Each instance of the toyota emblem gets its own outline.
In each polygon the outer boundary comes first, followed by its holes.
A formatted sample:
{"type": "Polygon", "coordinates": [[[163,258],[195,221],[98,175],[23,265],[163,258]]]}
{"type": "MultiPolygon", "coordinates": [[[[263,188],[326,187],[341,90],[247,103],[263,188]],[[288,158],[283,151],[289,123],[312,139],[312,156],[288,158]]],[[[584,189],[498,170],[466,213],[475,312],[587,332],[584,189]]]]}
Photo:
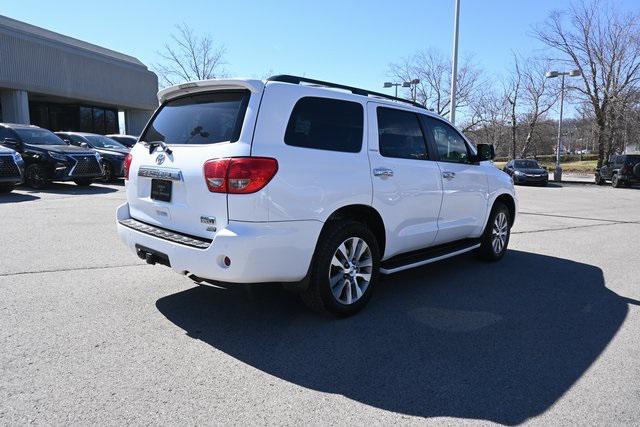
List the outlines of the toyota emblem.
{"type": "Polygon", "coordinates": [[[165,155],[161,153],[156,158],[156,163],[157,165],[161,165],[164,161],[165,159],[165,155]]]}

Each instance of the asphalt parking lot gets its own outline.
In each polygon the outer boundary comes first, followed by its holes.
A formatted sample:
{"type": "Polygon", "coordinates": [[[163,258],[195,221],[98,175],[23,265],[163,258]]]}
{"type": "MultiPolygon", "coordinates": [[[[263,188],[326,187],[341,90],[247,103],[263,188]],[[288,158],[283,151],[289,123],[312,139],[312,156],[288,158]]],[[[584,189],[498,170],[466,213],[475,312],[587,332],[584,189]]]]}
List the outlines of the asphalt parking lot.
{"type": "Polygon", "coordinates": [[[556,424],[640,424],[640,189],[616,189],[577,184],[542,188],[517,187],[521,206],[507,256],[498,264],[484,264],[467,255],[385,278],[365,312],[347,320],[330,320],[308,312],[294,296],[275,287],[220,289],[199,287],[164,267],[144,265],[120,243],[115,232],[114,209],[125,199],[122,185],[95,185],[86,189],[60,183],[44,193],[20,189],[0,201],[0,424],[306,424],[408,424],[478,422],[556,424]]]}

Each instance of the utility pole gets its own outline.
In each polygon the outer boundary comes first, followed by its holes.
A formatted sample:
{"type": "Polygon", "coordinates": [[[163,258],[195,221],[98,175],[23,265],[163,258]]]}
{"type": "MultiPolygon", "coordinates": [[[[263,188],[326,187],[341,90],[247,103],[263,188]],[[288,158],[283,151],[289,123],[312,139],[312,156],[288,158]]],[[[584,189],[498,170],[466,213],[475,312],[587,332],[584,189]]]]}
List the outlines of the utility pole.
{"type": "Polygon", "coordinates": [[[450,120],[452,124],[455,124],[456,97],[457,75],[458,49],[459,20],[460,0],[454,0],[455,4],[454,19],[454,36],[452,58],[452,73],[451,82],[450,105],[450,120]]]}

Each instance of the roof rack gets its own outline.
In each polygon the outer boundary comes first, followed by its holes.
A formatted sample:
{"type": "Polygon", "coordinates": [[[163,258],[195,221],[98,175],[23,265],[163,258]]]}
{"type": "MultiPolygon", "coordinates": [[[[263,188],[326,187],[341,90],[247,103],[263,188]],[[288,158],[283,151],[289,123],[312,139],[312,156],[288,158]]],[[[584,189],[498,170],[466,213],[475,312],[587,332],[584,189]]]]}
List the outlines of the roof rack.
{"type": "Polygon", "coordinates": [[[276,75],[268,78],[267,81],[283,82],[287,83],[296,84],[306,83],[314,85],[345,90],[357,95],[366,96],[370,96],[387,99],[399,102],[404,102],[419,108],[426,109],[423,105],[413,101],[404,99],[381,93],[344,85],[302,77],[290,75],[276,75]]]}

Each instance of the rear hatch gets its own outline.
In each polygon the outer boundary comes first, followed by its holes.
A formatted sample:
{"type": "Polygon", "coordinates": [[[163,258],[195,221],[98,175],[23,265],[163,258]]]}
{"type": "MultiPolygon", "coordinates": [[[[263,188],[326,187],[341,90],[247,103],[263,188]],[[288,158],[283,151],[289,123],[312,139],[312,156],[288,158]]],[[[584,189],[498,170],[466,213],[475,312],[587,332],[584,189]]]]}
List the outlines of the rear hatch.
{"type": "Polygon", "coordinates": [[[227,225],[228,220],[227,193],[210,192],[203,171],[206,160],[250,155],[251,141],[263,85],[261,81],[223,80],[191,83],[163,90],[159,95],[162,104],[154,115],[131,152],[132,157],[126,191],[131,217],[153,225],[184,234],[212,239],[218,231],[227,225]]]}

